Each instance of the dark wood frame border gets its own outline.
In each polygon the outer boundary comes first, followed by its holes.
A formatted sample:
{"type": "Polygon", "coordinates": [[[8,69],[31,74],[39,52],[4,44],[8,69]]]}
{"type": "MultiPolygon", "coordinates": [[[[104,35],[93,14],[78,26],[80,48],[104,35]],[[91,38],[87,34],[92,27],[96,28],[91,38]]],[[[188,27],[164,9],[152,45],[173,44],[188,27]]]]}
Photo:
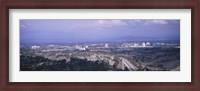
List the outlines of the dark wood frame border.
{"type": "Polygon", "coordinates": [[[21,1],[17,2],[9,1],[5,1],[1,2],[1,33],[0,31],[1,39],[1,54],[0,58],[1,62],[1,90],[14,90],[12,91],[19,90],[31,90],[29,89],[36,90],[123,90],[148,91],[152,90],[153,91],[161,91],[159,90],[174,91],[180,90],[189,91],[200,91],[200,85],[199,87],[200,81],[199,76],[200,70],[198,66],[200,62],[199,61],[199,26],[199,5],[198,0],[181,1],[175,0],[177,1],[162,2],[150,0],[151,1],[123,1],[123,2],[119,0],[113,1],[108,1],[104,0],[100,1],[74,1],[70,0],[61,2],[47,1],[49,2],[41,2],[37,0],[38,1],[21,1]],[[48,82],[40,83],[29,83],[9,82],[9,78],[8,80],[9,74],[9,41],[9,9],[191,9],[192,11],[192,67],[192,82],[188,83],[187,82],[181,83],[174,82],[167,83],[155,82],[143,83],[145,82],[130,83],[132,82],[125,83],[113,82],[105,83],[107,82],[101,83],[98,82],[94,83],[85,83],[87,82],[79,83],[74,83],[76,82],[70,83],[69,82],[63,83],[56,82],[46,83],[48,82]]]}

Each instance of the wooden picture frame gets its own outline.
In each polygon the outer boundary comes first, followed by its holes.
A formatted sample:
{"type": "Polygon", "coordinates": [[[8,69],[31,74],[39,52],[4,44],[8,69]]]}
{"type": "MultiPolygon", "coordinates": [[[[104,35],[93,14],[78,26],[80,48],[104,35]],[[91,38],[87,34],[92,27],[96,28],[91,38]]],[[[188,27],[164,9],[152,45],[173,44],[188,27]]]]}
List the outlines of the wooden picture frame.
{"type": "Polygon", "coordinates": [[[150,0],[138,1],[124,0],[126,1],[119,0],[113,1],[115,0],[108,1],[104,0],[100,1],[95,1],[89,0],[83,1],[77,0],[57,1],[59,2],[53,1],[12,1],[8,1],[2,1],[1,4],[1,55],[0,59],[1,63],[1,90],[5,91],[10,90],[8,91],[25,90],[42,90],[46,91],[47,90],[80,90],[120,90],[143,91],[196,91],[200,91],[200,85],[199,87],[200,81],[199,76],[200,76],[199,48],[199,0],[182,0],[184,1],[176,0],[158,1],[150,0]],[[56,82],[41,82],[43,83],[35,82],[9,82],[9,9],[191,9],[192,11],[192,48],[192,82],[136,82],[94,82],[66,82],[62,83],[56,82]]]}

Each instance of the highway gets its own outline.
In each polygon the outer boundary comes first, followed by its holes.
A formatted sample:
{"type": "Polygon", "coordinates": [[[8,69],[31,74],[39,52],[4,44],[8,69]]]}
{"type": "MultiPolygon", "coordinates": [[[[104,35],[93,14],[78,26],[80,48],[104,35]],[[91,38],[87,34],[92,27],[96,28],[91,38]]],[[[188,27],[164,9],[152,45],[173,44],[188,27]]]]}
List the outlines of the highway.
{"type": "Polygon", "coordinates": [[[123,64],[127,67],[129,71],[134,71],[139,69],[131,63],[126,59],[122,57],[119,58],[121,59],[123,64]]]}

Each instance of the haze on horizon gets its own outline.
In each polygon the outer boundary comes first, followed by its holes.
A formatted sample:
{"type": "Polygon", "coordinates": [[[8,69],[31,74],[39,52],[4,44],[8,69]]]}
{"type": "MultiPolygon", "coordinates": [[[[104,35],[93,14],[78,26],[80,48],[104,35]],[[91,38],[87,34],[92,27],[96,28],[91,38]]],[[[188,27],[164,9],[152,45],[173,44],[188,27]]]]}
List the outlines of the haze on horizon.
{"type": "Polygon", "coordinates": [[[97,20],[99,19],[93,20],[74,20],[76,19],[70,20],[60,20],[32,19],[24,19],[20,20],[20,42],[23,43],[60,43],[76,42],[93,41],[108,41],[129,40],[180,40],[180,20],[124,20],[126,19],[118,20],[97,20]]]}

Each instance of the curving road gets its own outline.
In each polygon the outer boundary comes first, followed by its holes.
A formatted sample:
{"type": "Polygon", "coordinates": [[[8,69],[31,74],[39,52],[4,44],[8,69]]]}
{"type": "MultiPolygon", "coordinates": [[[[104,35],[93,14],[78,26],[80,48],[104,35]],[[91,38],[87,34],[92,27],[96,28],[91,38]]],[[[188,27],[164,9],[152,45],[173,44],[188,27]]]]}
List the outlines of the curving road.
{"type": "Polygon", "coordinates": [[[121,59],[123,64],[127,67],[129,71],[134,71],[139,69],[127,60],[127,59],[120,57],[120,59],[121,59]]]}

